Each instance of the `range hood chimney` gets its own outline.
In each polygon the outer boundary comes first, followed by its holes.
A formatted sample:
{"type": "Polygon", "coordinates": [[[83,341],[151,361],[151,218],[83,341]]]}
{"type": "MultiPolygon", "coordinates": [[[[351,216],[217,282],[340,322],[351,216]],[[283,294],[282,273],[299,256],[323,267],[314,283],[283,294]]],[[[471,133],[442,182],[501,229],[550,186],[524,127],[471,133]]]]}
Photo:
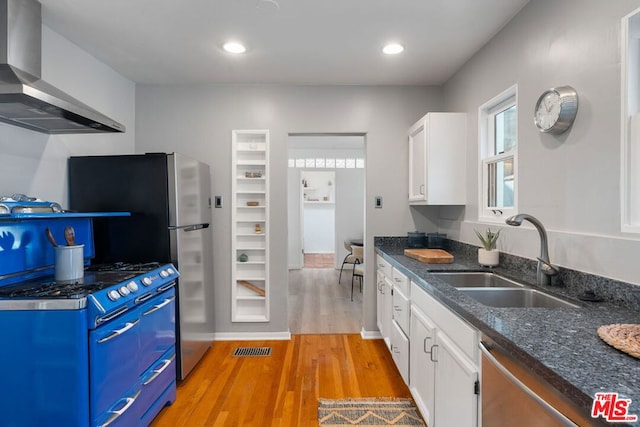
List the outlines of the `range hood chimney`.
{"type": "Polygon", "coordinates": [[[41,39],[42,35],[41,12],[41,5],[38,0],[0,0],[0,121],[47,134],[69,134],[119,132],[125,132],[124,126],[94,110],[79,101],[41,80],[41,39]]]}

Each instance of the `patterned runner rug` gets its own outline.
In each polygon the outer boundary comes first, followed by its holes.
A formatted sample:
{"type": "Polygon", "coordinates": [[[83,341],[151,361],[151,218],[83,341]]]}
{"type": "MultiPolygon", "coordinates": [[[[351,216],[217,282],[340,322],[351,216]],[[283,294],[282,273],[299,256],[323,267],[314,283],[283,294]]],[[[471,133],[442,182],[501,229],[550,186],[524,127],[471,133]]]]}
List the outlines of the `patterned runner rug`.
{"type": "Polygon", "coordinates": [[[412,400],[400,398],[361,398],[359,399],[342,399],[338,400],[324,399],[319,399],[318,415],[319,427],[368,426],[426,426],[412,400]]]}

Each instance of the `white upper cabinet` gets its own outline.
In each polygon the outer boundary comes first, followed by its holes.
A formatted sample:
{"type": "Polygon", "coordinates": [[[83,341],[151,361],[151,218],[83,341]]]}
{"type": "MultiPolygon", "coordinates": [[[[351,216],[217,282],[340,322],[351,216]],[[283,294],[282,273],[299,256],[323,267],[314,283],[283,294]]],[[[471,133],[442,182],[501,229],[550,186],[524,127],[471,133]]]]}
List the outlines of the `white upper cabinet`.
{"type": "Polygon", "coordinates": [[[428,205],[466,205],[466,113],[428,113],[414,124],[409,131],[409,204],[428,205]]]}

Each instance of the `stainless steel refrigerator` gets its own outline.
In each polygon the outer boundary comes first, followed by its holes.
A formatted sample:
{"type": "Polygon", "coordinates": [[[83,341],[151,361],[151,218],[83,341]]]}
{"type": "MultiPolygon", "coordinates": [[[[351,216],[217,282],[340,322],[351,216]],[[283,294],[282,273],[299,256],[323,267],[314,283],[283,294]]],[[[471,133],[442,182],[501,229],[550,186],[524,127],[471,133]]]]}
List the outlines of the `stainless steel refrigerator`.
{"type": "Polygon", "coordinates": [[[131,211],[131,217],[94,219],[95,264],[118,262],[172,262],[181,274],[178,284],[177,324],[178,350],[177,377],[183,380],[211,346],[211,338],[215,330],[213,323],[213,258],[211,222],[210,172],[208,165],[176,153],[151,153],[140,155],[124,155],[71,157],[68,162],[69,198],[70,209],[78,211],[131,211]]]}

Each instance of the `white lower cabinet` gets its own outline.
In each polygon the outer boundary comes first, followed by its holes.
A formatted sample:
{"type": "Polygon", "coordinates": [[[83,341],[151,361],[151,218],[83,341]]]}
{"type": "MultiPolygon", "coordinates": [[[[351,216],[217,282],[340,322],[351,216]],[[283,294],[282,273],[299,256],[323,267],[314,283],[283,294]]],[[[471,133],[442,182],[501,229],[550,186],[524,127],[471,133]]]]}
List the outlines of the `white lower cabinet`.
{"type": "Polygon", "coordinates": [[[383,273],[379,270],[377,270],[376,275],[376,285],[377,289],[376,292],[376,317],[377,325],[378,329],[383,337],[384,338],[383,324],[384,318],[384,288],[385,284],[384,281],[385,277],[383,273]]]}
{"type": "Polygon", "coordinates": [[[392,356],[397,368],[406,384],[409,384],[409,339],[400,327],[397,322],[393,321],[391,329],[391,344],[390,348],[392,356]]]}
{"type": "Polygon", "coordinates": [[[432,427],[478,426],[478,400],[479,386],[478,382],[479,372],[478,366],[471,362],[445,334],[438,330],[436,339],[437,345],[435,359],[436,370],[435,381],[436,386],[435,395],[435,422],[432,427]]]}
{"type": "Polygon", "coordinates": [[[377,257],[377,269],[376,273],[377,277],[377,299],[376,303],[377,313],[377,326],[388,348],[390,348],[391,342],[391,329],[393,301],[392,300],[392,293],[393,285],[391,281],[391,273],[392,269],[390,264],[379,255],[377,257]]]}
{"type": "Polygon", "coordinates": [[[438,302],[420,287],[411,282],[411,313],[410,346],[410,389],[415,400],[429,427],[478,427],[479,354],[477,349],[478,343],[478,332],[455,314],[438,302]]]}
{"type": "Polygon", "coordinates": [[[421,412],[428,426],[434,426],[435,385],[435,363],[432,357],[432,351],[436,338],[436,327],[421,311],[414,306],[411,307],[410,361],[410,389],[415,401],[421,412]]]}
{"type": "Polygon", "coordinates": [[[394,285],[394,288],[392,294],[392,306],[393,312],[392,317],[394,321],[398,324],[402,331],[408,336],[410,331],[410,303],[409,299],[399,288],[394,285]]]}
{"type": "Polygon", "coordinates": [[[409,341],[410,323],[410,302],[408,298],[402,291],[395,281],[392,292],[392,316],[391,349],[394,361],[402,377],[407,385],[409,384],[409,351],[410,345],[409,341]]]}

